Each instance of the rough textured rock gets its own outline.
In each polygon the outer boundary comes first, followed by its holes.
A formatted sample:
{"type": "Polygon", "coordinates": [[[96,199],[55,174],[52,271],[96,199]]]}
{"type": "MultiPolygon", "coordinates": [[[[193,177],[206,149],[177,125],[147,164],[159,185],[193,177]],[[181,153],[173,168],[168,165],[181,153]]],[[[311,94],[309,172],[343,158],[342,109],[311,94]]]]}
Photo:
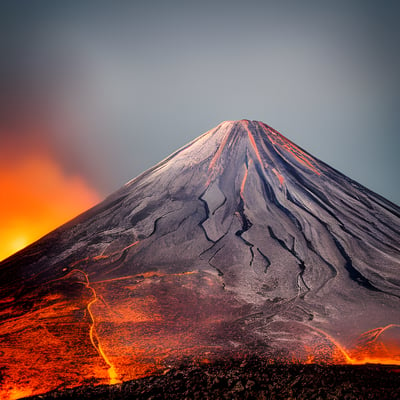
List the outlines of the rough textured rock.
{"type": "Polygon", "coordinates": [[[247,360],[243,366],[243,360],[231,360],[220,363],[194,365],[181,367],[167,371],[164,375],[134,380],[121,385],[88,387],[51,392],[45,395],[35,397],[30,400],[71,399],[154,399],[224,399],[295,400],[323,399],[328,400],[359,400],[364,399],[391,400],[400,398],[400,371],[397,367],[381,366],[343,366],[284,364],[271,364],[265,360],[253,358],[247,360]]]}
{"type": "MultiPolygon", "coordinates": [[[[155,373],[188,360],[203,360],[251,353],[264,355],[275,361],[305,361],[345,363],[379,362],[398,363],[400,358],[400,208],[316,159],[261,121],[226,121],[203,135],[130,182],[92,209],[0,264],[0,361],[4,396],[12,398],[49,391],[55,388],[125,381],[155,373]]],[[[236,391],[241,392],[249,382],[235,382],[236,391]]]]}

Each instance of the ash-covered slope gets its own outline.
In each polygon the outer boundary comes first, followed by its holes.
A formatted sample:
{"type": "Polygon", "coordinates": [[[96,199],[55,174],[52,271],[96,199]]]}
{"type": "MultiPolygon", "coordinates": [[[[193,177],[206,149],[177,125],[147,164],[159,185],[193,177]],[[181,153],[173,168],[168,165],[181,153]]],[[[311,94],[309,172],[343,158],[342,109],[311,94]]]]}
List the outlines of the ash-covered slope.
{"type": "Polygon", "coordinates": [[[91,382],[117,382],[148,374],[185,357],[203,359],[252,352],[261,353],[275,359],[308,361],[317,360],[352,363],[370,361],[400,363],[400,209],[310,155],[270,127],[260,122],[243,120],[225,122],[201,136],[123,187],[97,206],[0,264],[0,343],[4,393],[12,397],[12,390],[40,393],[61,385],[74,386],[91,382]],[[45,383],[38,378],[45,370],[48,377],[45,383]]]}

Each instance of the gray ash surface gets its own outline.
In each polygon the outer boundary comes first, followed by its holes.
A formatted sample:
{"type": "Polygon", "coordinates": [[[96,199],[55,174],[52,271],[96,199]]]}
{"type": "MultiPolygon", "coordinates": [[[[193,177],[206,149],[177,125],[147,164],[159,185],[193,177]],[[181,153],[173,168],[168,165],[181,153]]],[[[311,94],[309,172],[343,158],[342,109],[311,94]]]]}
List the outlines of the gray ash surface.
{"type": "Polygon", "coordinates": [[[53,391],[49,393],[32,397],[28,399],[152,399],[285,399],[320,399],[354,400],[366,399],[393,400],[400,399],[400,368],[396,366],[372,365],[353,366],[349,365],[285,364],[271,364],[262,359],[253,358],[249,359],[234,360],[197,365],[188,365],[165,370],[164,375],[147,377],[111,386],[104,385],[53,391]]]}

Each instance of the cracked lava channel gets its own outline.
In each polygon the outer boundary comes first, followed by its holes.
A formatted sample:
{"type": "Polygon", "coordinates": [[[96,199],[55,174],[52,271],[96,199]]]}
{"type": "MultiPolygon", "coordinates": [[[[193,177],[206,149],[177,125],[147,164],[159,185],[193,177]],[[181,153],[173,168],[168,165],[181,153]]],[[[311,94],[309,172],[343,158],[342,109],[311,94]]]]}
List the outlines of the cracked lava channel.
{"type": "Polygon", "coordinates": [[[91,310],[92,305],[98,301],[98,298],[95,290],[90,284],[88,276],[86,273],[80,270],[76,270],[84,275],[86,282],[86,287],[92,291],[93,295],[93,299],[89,302],[87,306],[87,310],[90,316],[91,322],[89,333],[90,339],[93,346],[109,367],[108,370],[109,377],[110,379],[109,384],[116,384],[122,382],[118,379],[118,375],[113,364],[112,364],[102,348],[101,343],[96,331],[95,323],[95,319],[93,314],[91,310]]]}

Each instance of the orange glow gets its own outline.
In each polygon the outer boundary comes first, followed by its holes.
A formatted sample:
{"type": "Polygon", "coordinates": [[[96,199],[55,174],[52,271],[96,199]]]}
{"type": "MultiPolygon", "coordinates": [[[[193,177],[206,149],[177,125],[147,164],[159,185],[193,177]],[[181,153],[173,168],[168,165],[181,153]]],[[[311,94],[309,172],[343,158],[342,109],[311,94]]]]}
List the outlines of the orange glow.
{"type": "MultiPolygon", "coordinates": [[[[247,178],[248,174],[248,166],[245,165],[245,171],[243,179],[241,184],[240,191],[240,197],[243,198],[243,194],[247,178]]],[[[252,162],[252,161],[250,158],[248,165],[250,166],[252,162]]]]}
{"type": "Polygon", "coordinates": [[[259,162],[262,167],[264,165],[263,163],[259,152],[254,138],[249,128],[249,122],[245,120],[244,121],[245,127],[247,131],[250,142],[255,152],[259,162]]]}
{"type": "Polygon", "coordinates": [[[314,165],[313,160],[309,155],[302,150],[295,144],[284,136],[274,129],[265,124],[262,124],[263,129],[270,139],[274,146],[279,146],[283,148],[290,153],[301,163],[318,175],[320,175],[320,173],[314,165]]]}
{"type": "MultiPolygon", "coordinates": [[[[211,345],[203,339],[208,337],[210,327],[224,318],[225,308],[216,306],[222,290],[217,277],[207,275],[195,270],[169,274],[162,271],[156,271],[113,279],[95,281],[83,270],[73,269],[62,277],[47,283],[51,291],[58,291],[57,295],[32,293],[32,298],[40,299],[32,310],[9,320],[0,327],[0,338],[7,336],[7,340],[1,344],[3,361],[7,367],[0,393],[0,397],[9,400],[28,395],[44,393],[55,388],[65,388],[92,384],[112,384],[154,374],[165,369],[166,358],[193,357],[207,358],[210,351],[219,350],[219,345],[211,345]],[[212,279],[213,299],[199,297],[202,281],[212,279]],[[169,293],[177,288],[186,300],[171,299],[169,293]],[[165,289],[165,298],[155,298],[154,293],[161,284],[165,289]],[[199,310],[199,321],[193,325],[193,309],[199,310]],[[211,319],[206,311],[211,307],[218,310],[211,319]],[[74,290],[63,290],[63,283],[74,290]]],[[[4,305],[0,317],[11,311],[4,305]]]]}
{"type": "MultiPolygon", "coordinates": [[[[383,327],[379,327],[363,333],[358,338],[357,345],[349,349],[347,349],[328,333],[321,329],[310,326],[311,331],[315,331],[328,341],[329,346],[323,349],[320,355],[324,361],[339,364],[343,364],[360,365],[369,363],[374,364],[400,365],[400,342],[399,337],[400,325],[394,324],[390,324],[383,327]],[[383,334],[392,331],[393,337],[390,336],[383,338],[383,334]]],[[[316,359],[315,351],[311,348],[307,348],[307,358],[306,363],[313,363],[316,359]]]]}
{"type": "Polygon", "coordinates": [[[376,363],[400,365],[400,325],[396,324],[391,324],[386,326],[373,329],[362,334],[358,339],[358,344],[352,353],[354,364],[365,363],[376,363]]]}
{"type": "Polygon", "coordinates": [[[272,170],[276,176],[279,180],[280,184],[280,186],[283,186],[284,181],[284,177],[274,168],[272,170]]]}
{"type": "Polygon", "coordinates": [[[78,270],[77,271],[83,274],[85,278],[86,282],[85,286],[92,291],[93,295],[93,299],[88,303],[87,308],[88,314],[90,315],[91,325],[90,323],[89,335],[91,342],[93,346],[98,352],[105,362],[109,367],[107,371],[110,379],[109,383],[112,384],[120,383],[119,379],[114,366],[110,361],[104,351],[101,345],[100,340],[97,334],[95,326],[95,319],[93,314],[91,310],[91,306],[96,303],[98,299],[97,294],[94,288],[90,284],[88,276],[85,272],[78,270]]]}
{"type": "Polygon", "coordinates": [[[100,200],[98,194],[79,176],[67,176],[48,151],[42,149],[16,159],[15,164],[6,163],[2,161],[0,165],[0,180],[1,184],[0,199],[1,220],[0,229],[0,260],[1,260],[21,249],[95,204],[100,200]]]}
{"type": "MultiPolygon", "coordinates": [[[[218,344],[212,345],[207,339],[215,326],[228,321],[227,316],[231,314],[223,304],[223,292],[218,277],[198,270],[169,273],[161,270],[114,278],[96,280],[80,269],[74,268],[80,264],[109,262],[111,257],[119,257],[124,251],[135,252],[141,246],[140,242],[134,242],[120,251],[82,259],[69,264],[69,271],[63,276],[47,283],[47,292],[42,294],[40,287],[26,299],[36,299],[35,307],[27,313],[10,318],[0,326],[0,336],[9,338],[1,346],[5,363],[8,367],[6,371],[4,385],[0,390],[0,397],[10,400],[46,392],[56,388],[98,384],[113,384],[159,373],[164,370],[170,359],[192,359],[207,364],[214,354],[219,354],[224,349],[218,344]],[[207,296],[202,295],[205,284],[207,288],[207,296]],[[67,288],[75,288],[64,290],[61,283],[65,283],[67,288]],[[197,310],[195,320],[192,310],[197,310]],[[153,296],[158,291],[159,297],[153,296]],[[45,374],[46,380],[40,378],[45,374]]],[[[355,364],[375,363],[400,365],[399,325],[392,324],[375,328],[360,335],[355,346],[346,348],[332,335],[319,328],[306,325],[307,331],[313,335],[304,345],[305,355],[281,361],[314,363],[355,364]]],[[[12,309],[13,298],[5,298],[0,316],[7,315],[12,309]]]]}

